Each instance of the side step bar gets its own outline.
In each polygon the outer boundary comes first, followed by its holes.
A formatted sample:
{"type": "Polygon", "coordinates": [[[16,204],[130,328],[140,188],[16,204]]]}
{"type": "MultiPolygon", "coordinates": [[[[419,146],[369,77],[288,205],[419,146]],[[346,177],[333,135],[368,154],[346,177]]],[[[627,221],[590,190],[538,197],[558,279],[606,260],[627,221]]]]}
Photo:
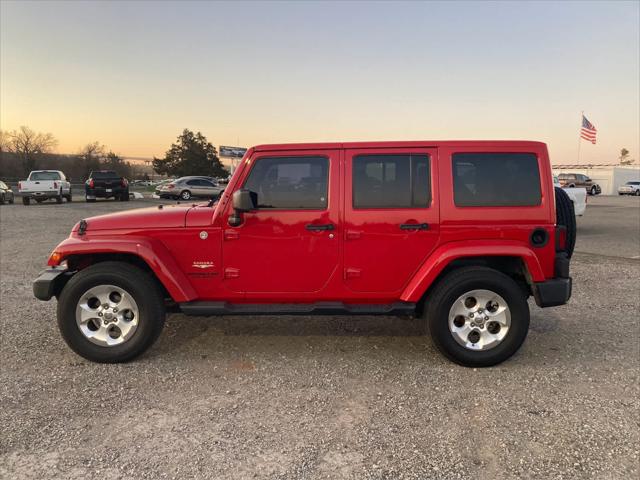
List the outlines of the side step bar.
{"type": "Polygon", "coordinates": [[[410,316],[415,314],[416,304],[408,302],[397,302],[390,304],[345,304],[341,302],[321,302],[306,304],[237,304],[226,302],[215,302],[198,301],[177,304],[185,315],[200,316],[223,315],[381,315],[410,316]]]}

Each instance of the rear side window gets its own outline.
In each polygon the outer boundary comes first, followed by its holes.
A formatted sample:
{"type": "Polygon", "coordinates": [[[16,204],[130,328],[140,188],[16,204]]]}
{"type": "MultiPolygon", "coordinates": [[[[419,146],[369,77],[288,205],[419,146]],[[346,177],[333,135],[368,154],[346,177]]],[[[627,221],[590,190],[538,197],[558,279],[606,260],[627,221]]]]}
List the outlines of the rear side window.
{"type": "Polygon", "coordinates": [[[413,208],[428,207],[431,201],[430,172],[429,156],[422,154],[393,154],[389,155],[361,155],[353,158],[353,207],[357,209],[376,208],[413,208]]]}
{"type": "Polygon", "coordinates": [[[452,155],[453,163],[454,202],[458,206],[466,207],[483,206],[535,206],[541,204],[541,194],[540,177],[537,158],[534,154],[526,153],[457,153],[452,155]]]}
{"type": "Polygon", "coordinates": [[[30,177],[31,182],[32,181],[40,181],[57,180],[61,180],[60,175],[58,172],[33,172],[30,177]]]}
{"type": "Polygon", "coordinates": [[[325,157],[308,157],[275,157],[261,158],[257,160],[243,187],[257,193],[258,208],[271,209],[323,209],[327,208],[329,160],[325,157]]]}

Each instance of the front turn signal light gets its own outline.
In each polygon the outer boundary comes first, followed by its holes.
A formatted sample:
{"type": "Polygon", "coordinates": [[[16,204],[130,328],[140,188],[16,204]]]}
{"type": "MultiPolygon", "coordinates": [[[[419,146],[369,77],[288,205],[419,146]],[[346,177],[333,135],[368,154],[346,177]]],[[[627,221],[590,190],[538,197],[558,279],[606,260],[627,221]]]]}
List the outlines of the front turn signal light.
{"type": "Polygon", "coordinates": [[[59,265],[61,260],[62,260],[62,255],[60,252],[54,251],[50,256],[48,262],[47,262],[49,266],[55,266],[59,265]]]}

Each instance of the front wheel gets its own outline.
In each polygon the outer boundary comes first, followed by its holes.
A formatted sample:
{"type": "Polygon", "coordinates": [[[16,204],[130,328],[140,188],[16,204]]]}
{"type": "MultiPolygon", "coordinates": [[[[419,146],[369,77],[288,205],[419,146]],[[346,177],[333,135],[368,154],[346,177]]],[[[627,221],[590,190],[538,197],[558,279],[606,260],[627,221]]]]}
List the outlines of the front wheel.
{"type": "Polygon", "coordinates": [[[191,199],[191,192],[187,190],[181,192],[180,197],[183,200],[187,201],[191,199]]]}
{"type": "Polygon", "coordinates": [[[436,346],[443,354],[456,363],[470,367],[486,367],[498,364],[510,358],[520,347],[527,336],[530,318],[526,295],[523,290],[513,279],[498,271],[484,267],[466,267],[453,271],[440,281],[427,300],[426,313],[428,329],[436,346]]]}
{"type": "Polygon", "coordinates": [[[591,191],[590,189],[590,194],[593,196],[595,196],[597,192],[597,190],[595,186],[592,186],[591,191]]]}
{"type": "Polygon", "coordinates": [[[156,282],[149,274],[132,265],[122,262],[102,262],[83,269],[72,277],[64,288],[60,296],[57,311],[58,325],[64,339],[74,351],[88,360],[104,363],[115,363],[128,361],[143,353],[155,342],[162,330],[165,318],[164,299],[156,282]]]}
{"type": "Polygon", "coordinates": [[[640,196],[640,189],[638,190],[636,190],[634,194],[636,195],[634,196],[640,196]]]}

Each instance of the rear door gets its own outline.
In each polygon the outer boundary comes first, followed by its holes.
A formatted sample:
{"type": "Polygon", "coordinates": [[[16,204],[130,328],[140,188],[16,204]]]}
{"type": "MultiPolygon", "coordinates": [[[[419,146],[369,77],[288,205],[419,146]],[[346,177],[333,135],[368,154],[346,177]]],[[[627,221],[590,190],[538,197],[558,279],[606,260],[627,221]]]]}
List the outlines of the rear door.
{"type": "Polygon", "coordinates": [[[345,166],[346,170],[344,208],[345,215],[344,232],[344,281],[348,289],[358,292],[393,293],[401,291],[437,244],[439,233],[439,221],[437,168],[437,148],[414,148],[345,149],[345,166]]]}

